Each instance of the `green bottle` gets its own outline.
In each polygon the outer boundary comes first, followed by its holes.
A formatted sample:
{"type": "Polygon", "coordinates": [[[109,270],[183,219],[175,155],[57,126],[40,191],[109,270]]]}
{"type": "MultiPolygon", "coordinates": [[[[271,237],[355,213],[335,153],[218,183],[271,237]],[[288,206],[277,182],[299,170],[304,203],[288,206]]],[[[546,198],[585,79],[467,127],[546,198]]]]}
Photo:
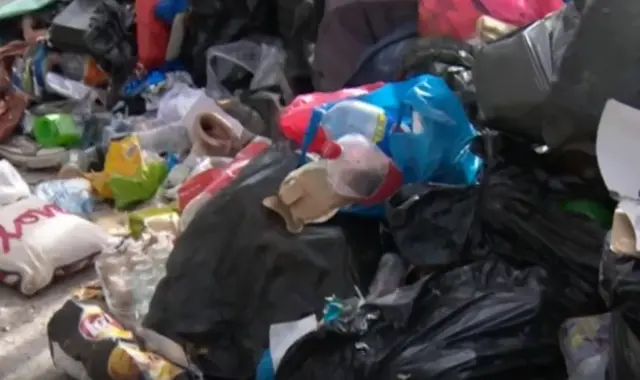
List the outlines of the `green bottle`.
{"type": "Polygon", "coordinates": [[[81,131],[73,116],[69,114],[49,114],[35,118],[33,126],[33,132],[36,142],[43,147],[47,148],[58,147],[71,147],[79,145],[81,138],[81,131]]]}

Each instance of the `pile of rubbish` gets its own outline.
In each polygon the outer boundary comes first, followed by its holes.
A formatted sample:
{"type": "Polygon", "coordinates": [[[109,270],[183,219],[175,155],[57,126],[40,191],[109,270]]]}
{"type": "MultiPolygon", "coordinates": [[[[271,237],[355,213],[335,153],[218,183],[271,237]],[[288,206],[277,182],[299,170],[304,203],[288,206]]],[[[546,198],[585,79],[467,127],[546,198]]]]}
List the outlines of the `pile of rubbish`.
{"type": "Polygon", "coordinates": [[[50,320],[46,331],[53,365],[77,380],[316,380],[493,380],[497,378],[583,380],[640,379],[640,255],[640,178],[633,163],[640,140],[640,43],[640,3],[626,0],[376,0],[219,0],[13,0],[0,5],[0,280],[28,298],[83,270],[95,271],[96,280],[74,291],[50,320]]]}

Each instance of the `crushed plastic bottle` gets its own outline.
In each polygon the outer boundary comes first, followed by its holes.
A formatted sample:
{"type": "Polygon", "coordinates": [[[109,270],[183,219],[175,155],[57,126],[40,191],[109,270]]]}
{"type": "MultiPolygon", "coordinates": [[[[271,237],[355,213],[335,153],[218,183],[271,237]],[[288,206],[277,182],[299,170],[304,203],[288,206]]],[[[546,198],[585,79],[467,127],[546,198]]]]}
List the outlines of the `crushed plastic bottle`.
{"type": "Polygon", "coordinates": [[[148,241],[127,240],[117,246],[105,250],[96,258],[95,267],[103,289],[107,306],[112,313],[126,321],[132,322],[142,320],[148,311],[151,299],[159,282],[165,274],[165,264],[173,248],[172,234],[159,234],[156,241],[150,247],[148,241]]]}
{"type": "Polygon", "coordinates": [[[334,141],[348,134],[359,134],[376,144],[384,139],[384,134],[388,119],[383,109],[374,105],[357,100],[343,100],[327,111],[322,119],[321,124],[329,133],[330,136],[334,141]]]}
{"type": "Polygon", "coordinates": [[[316,109],[314,113],[320,113],[320,127],[314,143],[324,145],[323,154],[331,156],[336,154],[335,148],[328,141],[335,141],[347,135],[361,135],[374,144],[379,146],[384,152],[387,145],[385,139],[387,133],[388,127],[393,121],[388,117],[383,109],[374,105],[355,99],[341,101],[327,111],[316,109]],[[327,150],[327,143],[329,148],[334,150],[327,150]]]}
{"type": "Polygon", "coordinates": [[[128,255],[118,246],[104,250],[95,260],[95,268],[98,275],[108,308],[111,313],[121,320],[126,321],[131,321],[135,320],[135,302],[133,297],[134,281],[133,277],[128,269],[129,261],[128,255]]]}
{"type": "Polygon", "coordinates": [[[150,257],[153,265],[153,269],[156,277],[156,285],[163,278],[166,273],[166,263],[173,249],[173,244],[170,237],[165,235],[160,235],[157,242],[150,247],[148,251],[150,257]]]}
{"type": "Polygon", "coordinates": [[[386,155],[372,142],[363,135],[355,134],[348,134],[335,141],[329,141],[324,145],[325,157],[332,157],[326,161],[328,178],[335,192],[348,198],[369,199],[376,195],[391,178],[394,188],[402,184],[402,177],[390,158],[386,155]]]}
{"type": "Polygon", "coordinates": [[[155,278],[153,270],[153,264],[149,256],[141,245],[132,245],[127,252],[129,256],[130,262],[129,266],[131,275],[134,279],[133,299],[134,297],[136,319],[142,319],[148,310],[150,300],[155,290],[155,278]]]}
{"type": "Polygon", "coordinates": [[[55,180],[45,181],[37,185],[33,193],[39,198],[54,203],[61,208],[66,211],[83,217],[87,216],[95,210],[95,202],[92,194],[91,183],[87,180],[83,178],[72,178],[74,179],[55,180]]]}

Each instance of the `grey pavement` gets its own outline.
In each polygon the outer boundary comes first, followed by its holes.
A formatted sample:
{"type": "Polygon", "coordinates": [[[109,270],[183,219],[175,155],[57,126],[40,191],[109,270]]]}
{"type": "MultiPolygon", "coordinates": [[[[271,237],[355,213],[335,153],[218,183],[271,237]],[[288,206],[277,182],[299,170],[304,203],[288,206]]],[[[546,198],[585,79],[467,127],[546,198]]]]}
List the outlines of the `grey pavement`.
{"type": "Polygon", "coordinates": [[[0,286],[0,380],[65,380],[70,378],[54,368],[50,357],[46,332],[47,323],[52,314],[61,307],[69,296],[69,292],[76,287],[91,280],[95,277],[93,269],[89,269],[68,278],[44,290],[33,298],[26,298],[14,290],[4,286],[0,286]]]}
{"type": "MultiPolygon", "coordinates": [[[[21,295],[16,291],[0,284],[0,380],[66,380],[71,379],[54,367],[50,357],[46,332],[47,323],[53,313],[61,307],[68,298],[71,290],[96,278],[93,267],[62,280],[43,290],[34,297],[28,298],[21,295]]],[[[25,172],[21,173],[26,182],[33,187],[41,181],[50,179],[55,177],[55,172],[49,171],[39,171],[25,172]]]]}

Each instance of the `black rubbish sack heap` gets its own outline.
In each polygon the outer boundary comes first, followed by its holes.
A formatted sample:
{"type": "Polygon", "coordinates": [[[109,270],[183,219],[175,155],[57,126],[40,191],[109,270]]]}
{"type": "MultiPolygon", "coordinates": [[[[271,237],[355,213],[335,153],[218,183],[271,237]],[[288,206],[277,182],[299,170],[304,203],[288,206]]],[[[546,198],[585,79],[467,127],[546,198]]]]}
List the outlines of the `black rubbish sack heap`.
{"type": "Polygon", "coordinates": [[[563,323],[560,330],[559,337],[561,350],[565,359],[568,380],[601,380],[605,379],[605,374],[610,348],[611,313],[594,315],[569,319],[563,323]]]}
{"type": "Polygon", "coordinates": [[[194,348],[192,358],[208,377],[230,379],[247,379],[252,377],[262,352],[268,345],[268,332],[271,324],[295,320],[322,309],[326,297],[333,295],[348,298],[357,294],[355,287],[367,288],[381,256],[378,222],[347,217],[337,218],[326,224],[307,227],[301,234],[294,235],[288,232],[279,217],[261,206],[262,199],[276,192],[284,177],[297,166],[300,158],[287,147],[276,145],[254,159],[230,185],[205,204],[177,241],[167,265],[167,274],[156,289],[144,325],[181,343],[187,343],[194,348]]]}
{"type": "Polygon", "coordinates": [[[612,308],[609,361],[607,367],[607,379],[631,379],[640,378],[640,364],[638,360],[640,353],[640,255],[635,246],[636,237],[633,226],[625,214],[616,212],[612,229],[604,243],[601,271],[601,290],[608,306],[612,308]]]}
{"type": "Polygon", "coordinates": [[[241,124],[254,133],[279,141],[283,139],[279,124],[280,105],[289,103],[294,93],[290,77],[284,73],[290,69],[286,65],[286,61],[289,56],[283,48],[280,39],[263,36],[252,36],[252,37],[221,45],[211,46],[207,51],[207,59],[206,76],[207,80],[206,93],[214,99],[233,99],[237,106],[244,108],[241,117],[229,111],[241,124]]]}
{"type": "Polygon", "coordinates": [[[558,287],[545,270],[539,267],[517,270],[500,259],[480,261],[446,271],[438,271],[418,282],[368,302],[354,312],[324,324],[317,330],[300,339],[284,356],[276,373],[276,380],[327,380],[435,379],[481,379],[492,380],[500,378],[541,379],[566,379],[562,355],[558,347],[558,327],[571,311],[557,291],[558,287]]]}
{"type": "Polygon", "coordinates": [[[612,97],[634,107],[640,107],[640,71],[637,64],[640,59],[640,36],[637,32],[640,22],[640,3],[626,0],[580,0],[568,4],[548,17],[485,47],[477,55],[473,72],[477,90],[479,107],[491,123],[492,128],[524,136],[534,142],[545,143],[554,149],[558,147],[584,150],[592,154],[598,123],[606,101],[612,97]]]}
{"type": "Polygon", "coordinates": [[[423,74],[430,74],[442,77],[451,89],[460,99],[470,120],[475,121],[477,117],[477,103],[471,70],[473,69],[475,51],[474,46],[466,42],[444,37],[422,37],[414,41],[404,56],[398,77],[403,79],[423,74]]]}
{"type": "Polygon", "coordinates": [[[537,265],[549,270],[563,284],[556,291],[563,293],[567,303],[572,305],[573,316],[605,312],[604,304],[598,294],[598,275],[601,245],[607,230],[583,215],[562,209],[562,203],[583,193],[588,194],[596,188],[571,178],[554,177],[545,169],[544,156],[535,152],[528,144],[494,134],[484,136],[486,167],[477,185],[465,186],[453,186],[440,184],[414,185],[406,186],[389,201],[388,213],[391,233],[401,255],[410,263],[419,267],[434,268],[454,266],[479,259],[498,256],[519,268],[537,265]]]}
{"type": "Polygon", "coordinates": [[[227,44],[211,46],[207,51],[207,92],[214,98],[227,98],[240,89],[244,91],[254,91],[268,89],[280,95],[285,104],[290,102],[293,96],[285,71],[286,53],[281,45],[280,40],[275,38],[261,37],[248,38],[227,44]]]}

